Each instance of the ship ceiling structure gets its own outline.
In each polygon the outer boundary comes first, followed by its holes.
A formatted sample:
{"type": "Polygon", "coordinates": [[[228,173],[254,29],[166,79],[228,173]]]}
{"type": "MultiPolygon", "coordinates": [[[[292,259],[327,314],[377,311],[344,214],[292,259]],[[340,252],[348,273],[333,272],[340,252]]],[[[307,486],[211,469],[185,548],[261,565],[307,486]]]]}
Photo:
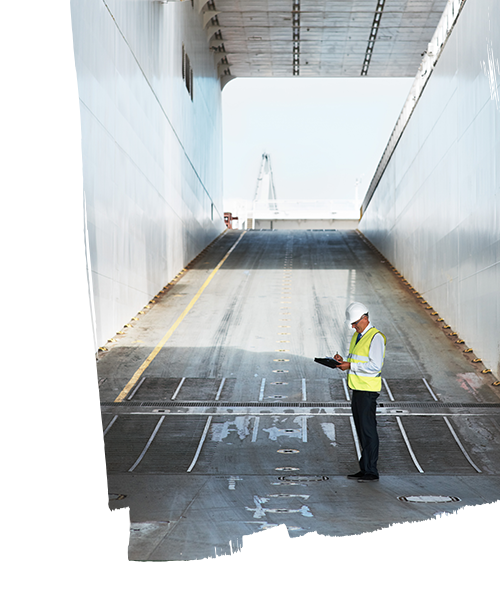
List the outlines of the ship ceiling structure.
{"type": "Polygon", "coordinates": [[[414,77],[448,0],[193,0],[194,5],[202,15],[209,46],[216,55],[222,86],[234,77],[356,77],[360,76],[381,77],[414,77]]]}

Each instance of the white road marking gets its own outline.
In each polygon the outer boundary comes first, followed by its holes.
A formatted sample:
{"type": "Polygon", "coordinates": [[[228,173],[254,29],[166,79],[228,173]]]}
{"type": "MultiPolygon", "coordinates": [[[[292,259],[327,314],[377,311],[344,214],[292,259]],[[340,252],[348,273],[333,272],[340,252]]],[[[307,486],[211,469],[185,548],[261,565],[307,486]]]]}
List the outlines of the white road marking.
{"type": "Polygon", "coordinates": [[[259,401],[260,403],[263,399],[265,386],[265,378],[263,378],[261,382],[261,384],[259,396],[259,401]]]}
{"type": "Polygon", "coordinates": [[[267,509],[262,506],[268,502],[269,502],[269,498],[261,497],[254,495],[254,500],[255,508],[249,507],[244,507],[249,511],[254,511],[254,516],[253,514],[254,519],[265,518],[266,513],[284,514],[291,513],[299,513],[306,517],[314,517],[310,510],[308,506],[304,505],[299,509],[277,508],[267,509]]]}
{"type": "Polygon", "coordinates": [[[330,441],[332,446],[337,446],[336,439],[336,434],[335,427],[334,423],[328,422],[324,422],[326,423],[321,423],[321,427],[322,427],[324,433],[330,441]]]}
{"type": "Polygon", "coordinates": [[[219,442],[223,440],[232,432],[236,432],[240,440],[245,439],[250,434],[249,427],[249,422],[252,417],[248,415],[243,416],[237,416],[232,420],[228,420],[222,423],[214,423],[212,427],[212,441],[219,442]]]}
{"type": "Polygon", "coordinates": [[[158,422],[154,430],[142,452],[132,467],[127,471],[132,472],[137,467],[142,460],[147,451],[152,443],[162,423],[166,416],[162,416],[158,422]]]}
{"type": "Polygon", "coordinates": [[[203,433],[201,438],[195,455],[191,464],[187,470],[187,472],[191,472],[191,471],[194,467],[196,463],[202,448],[204,442],[208,433],[211,421],[213,417],[209,416],[206,423],[203,433]]]}
{"type": "Polygon", "coordinates": [[[342,379],[344,389],[346,398],[348,402],[350,402],[350,398],[348,390],[347,381],[346,379],[342,379]]]}
{"type": "Polygon", "coordinates": [[[302,379],[302,401],[305,402],[307,401],[306,388],[306,379],[302,379]]]}
{"type": "Polygon", "coordinates": [[[435,395],[425,378],[422,379],[424,383],[431,395],[435,401],[439,402],[438,398],[435,395]]]}
{"type": "Polygon", "coordinates": [[[230,476],[228,480],[229,483],[228,488],[230,490],[235,490],[236,485],[236,481],[242,481],[242,479],[236,476],[230,476]]]}
{"type": "Polygon", "coordinates": [[[465,457],[471,465],[478,473],[482,472],[475,464],[470,457],[459,439],[447,417],[445,415],[444,419],[454,438],[461,450],[465,457]]]}
{"type": "Polygon", "coordinates": [[[186,378],[184,377],[183,377],[177,388],[174,393],[174,394],[171,399],[172,401],[175,400],[186,378]]]}
{"type": "Polygon", "coordinates": [[[144,381],[145,381],[146,377],[142,377],[142,378],[129,396],[127,400],[131,400],[138,390],[144,381]]]}
{"type": "Polygon", "coordinates": [[[396,419],[398,423],[400,430],[402,434],[408,450],[413,461],[420,473],[424,473],[424,472],[417,460],[417,459],[413,451],[405,430],[404,429],[401,419],[398,415],[396,419]]]}
{"type": "Polygon", "coordinates": [[[263,431],[268,432],[270,441],[276,441],[279,437],[284,436],[292,438],[303,438],[303,434],[302,429],[280,429],[275,426],[267,429],[263,429],[263,431]]]}
{"type": "Polygon", "coordinates": [[[355,444],[358,460],[361,458],[361,452],[360,445],[355,426],[354,418],[351,415],[350,419],[351,427],[355,444]]]}
{"type": "Polygon", "coordinates": [[[257,416],[255,417],[254,418],[254,424],[252,434],[252,442],[256,442],[258,433],[258,430],[260,422],[260,418],[261,417],[257,416]]]}
{"type": "MultiPolygon", "coordinates": [[[[171,416],[185,417],[186,415],[205,416],[219,416],[223,415],[238,416],[252,415],[257,412],[261,413],[261,409],[256,407],[245,407],[245,409],[240,409],[236,403],[232,408],[215,408],[210,413],[206,408],[190,407],[183,407],[183,412],[173,412],[170,410],[164,410],[171,416]]],[[[310,417],[319,416],[312,404],[305,408],[286,408],[287,412],[272,411],[266,412],[266,417],[289,417],[292,415],[302,415],[310,417]]],[[[377,414],[384,414],[393,415],[397,413],[402,414],[406,417],[426,417],[449,416],[449,412],[444,413],[436,412],[429,413],[421,412],[411,412],[407,410],[396,410],[392,408],[377,408],[377,414]]],[[[348,416],[350,409],[342,407],[322,407],[323,415],[348,416]]],[[[126,413],[127,415],[142,416],[157,414],[164,409],[150,409],[152,410],[132,411],[126,413]]],[[[473,413],[472,412],[454,413],[453,417],[486,417],[484,412],[473,413]]],[[[102,415],[111,414],[103,409],[102,415]]]]}
{"type": "Polygon", "coordinates": [[[387,383],[386,379],[383,378],[382,380],[388,394],[391,401],[394,402],[395,400],[391,391],[387,383]]]}
{"type": "Polygon", "coordinates": [[[301,416],[302,422],[302,440],[305,444],[307,441],[307,417],[303,416],[302,418],[301,416]]]}
{"type": "Polygon", "coordinates": [[[118,419],[118,415],[115,415],[111,420],[111,422],[101,434],[97,439],[97,441],[82,459],[76,466],[72,468],[70,472],[76,471],[79,466],[80,468],[83,464],[101,442],[102,438],[107,434],[114,422],[118,419]]]}
{"type": "Polygon", "coordinates": [[[222,380],[218,390],[217,394],[215,398],[215,401],[219,401],[224,384],[226,380],[225,376],[222,380]]]}

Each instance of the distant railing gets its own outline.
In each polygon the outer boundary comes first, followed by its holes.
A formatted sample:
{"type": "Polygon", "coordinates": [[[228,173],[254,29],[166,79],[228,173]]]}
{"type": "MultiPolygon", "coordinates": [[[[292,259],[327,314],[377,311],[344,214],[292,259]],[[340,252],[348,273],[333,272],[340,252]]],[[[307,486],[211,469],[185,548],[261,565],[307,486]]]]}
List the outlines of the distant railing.
{"type": "Polygon", "coordinates": [[[363,202],[361,211],[362,215],[368,206],[406,126],[433,70],[462,9],[467,0],[449,0],[434,34],[424,54],[416,76],[402,110],[378,165],[363,202]]]}

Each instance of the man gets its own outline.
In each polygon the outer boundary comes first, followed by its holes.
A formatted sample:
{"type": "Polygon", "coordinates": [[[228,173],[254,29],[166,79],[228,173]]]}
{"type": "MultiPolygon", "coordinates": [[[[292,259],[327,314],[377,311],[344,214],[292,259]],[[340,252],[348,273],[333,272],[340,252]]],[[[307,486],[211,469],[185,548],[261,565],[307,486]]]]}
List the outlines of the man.
{"type": "Polygon", "coordinates": [[[378,481],[379,477],[377,467],[379,444],[376,421],[376,403],[381,387],[381,372],[385,356],[386,339],[384,335],[370,324],[367,306],[355,301],[346,310],[346,320],[355,330],[350,344],[349,353],[346,362],[338,353],[334,358],[340,362],[339,369],[347,372],[348,386],[353,390],[352,397],[352,412],[358,437],[362,448],[362,452],[359,462],[360,471],[347,476],[360,482],[378,481]]]}

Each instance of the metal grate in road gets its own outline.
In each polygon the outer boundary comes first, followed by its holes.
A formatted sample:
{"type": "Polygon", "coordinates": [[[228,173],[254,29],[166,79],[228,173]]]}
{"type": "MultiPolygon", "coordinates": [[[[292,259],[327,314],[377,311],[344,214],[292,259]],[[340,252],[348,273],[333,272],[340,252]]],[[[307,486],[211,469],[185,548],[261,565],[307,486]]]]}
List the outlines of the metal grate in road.
{"type": "MultiPolygon", "coordinates": [[[[269,403],[263,402],[200,402],[194,401],[186,402],[170,401],[172,402],[152,401],[145,401],[143,402],[127,402],[120,405],[122,407],[126,406],[145,407],[180,407],[184,408],[193,407],[201,407],[242,408],[246,407],[299,408],[348,408],[352,405],[346,401],[341,403],[335,402],[314,403],[310,402],[273,402],[269,403]]],[[[400,409],[413,408],[424,408],[432,410],[441,410],[451,408],[500,409],[500,404],[457,403],[450,402],[437,404],[428,402],[413,402],[395,403],[394,402],[377,404],[381,408],[396,408],[400,409]]],[[[113,402],[102,402],[100,406],[112,406],[117,407],[117,404],[113,402]]]]}

